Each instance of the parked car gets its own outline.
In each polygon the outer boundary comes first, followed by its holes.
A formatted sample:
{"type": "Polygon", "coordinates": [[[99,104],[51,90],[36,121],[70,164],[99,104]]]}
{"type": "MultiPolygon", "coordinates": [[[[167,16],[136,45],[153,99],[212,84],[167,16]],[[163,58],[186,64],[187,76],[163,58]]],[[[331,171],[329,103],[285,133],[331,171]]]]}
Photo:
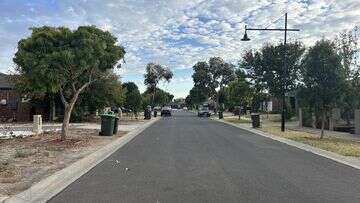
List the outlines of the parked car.
{"type": "Polygon", "coordinates": [[[172,111],[171,107],[167,106],[166,106],[162,108],[161,111],[161,116],[171,116],[172,111]]]}
{"type": "Polygon", "coordinates": [[[202,116],[210,117],[211,115],[210,111],[208,107],[201,106],[200,108],[199,106],[198,113],[198,117],[204,117],[202,116]]]}
{"type": "Polygon", "coordinates": [[[186,111],[189,109],[187,107],[183,107],[183,110],[186,111]]]}

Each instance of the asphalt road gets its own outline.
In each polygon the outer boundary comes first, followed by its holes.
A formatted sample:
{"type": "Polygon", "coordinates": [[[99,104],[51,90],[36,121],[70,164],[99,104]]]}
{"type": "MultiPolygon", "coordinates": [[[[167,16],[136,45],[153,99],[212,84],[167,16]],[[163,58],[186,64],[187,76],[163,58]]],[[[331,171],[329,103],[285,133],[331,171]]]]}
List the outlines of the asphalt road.
{"type": "Polygon", "coordinates": [[[237,128],[205,118],[197,118],[194,114],[182,112],[176,112],[174,116],[163,118],[146,130],[53,198],[50,202],[152,202],[156,203],[171,202],[313,202],[360,202],[360,171],[333,161],[237,128]]]}

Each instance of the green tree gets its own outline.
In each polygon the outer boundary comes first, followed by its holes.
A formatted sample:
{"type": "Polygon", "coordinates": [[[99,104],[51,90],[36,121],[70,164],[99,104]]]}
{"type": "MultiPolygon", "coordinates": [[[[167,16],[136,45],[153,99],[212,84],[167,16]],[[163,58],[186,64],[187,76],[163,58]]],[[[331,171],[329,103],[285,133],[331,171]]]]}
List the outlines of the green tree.
{"type": "Polygon", "coordinates": [[[341,57],[337,54],[335,45],[330,41],[324,39],[317,42],[314,46],[309,48],[302,61],[302,74],[304,87],[306,90],[306,99],[314,105],[316,109],[320,111],[322,116],[321,123],[321,133],[320,138],[323,138],[324,132],[325,121],[329,108],[331,108],[341,96],[342,92],[343,85],[345,81],[345,72],[342,66],[341,61],[341,57]]]}
{"type": "Polygon", "coordinates": [[[275,96],[281,96],[283,93],[282,87],[284,82],[286,91],[291,91],[296,89],[299,78],[301,60],[300,60],[305,50],[301,42],[297,42],[286,44],[286,48],[283,44],[273,45],[267,45],[262,48],[261,51],[262,68],[264,76],[264,81],[267,85],[267,89],[269,90],[269,93],[275,96]],[[286,55],[287,67],[284,71],[284,49],[286,49],[286,55]]]}
{"type": "Polygon", "coordinates": [[[251,50],[247,50],[244,54],[240,62],[239,63],[239,69],[236,70],[236,74],[238,78],[244,78],[244,77],[250,82],[250,86],[252,90],[253,94],[252,102],[251,103],[251,107],[253,112],[257,112],[259,109],[262,102],[266,100],[267,85],[266,84],[263,72],[263,68],[262,64],[261,53],[257,51],[255,52],[251,50]]]}
{"type": "Polygon", "coordinates": [[[192,76],[194,84],[194,87],[197,89],[193,91],[199,91],[203,92],[200,94],[205,95],[205,97],[210,97],[215,94],[216,90],[216,84],[213,84],[213,77],[210,71],[210,68],[207,62],[198,62],[193,66],[193,70],[194,72],[192,76]]]}
{"type": "Polygon", "coordinates": [[[220,89],[226,85],[233,80],[234,80],[236,75],[235,74],[234,65],[226,62],[221,58],[219,57],[213,57],[209,59],[209,68],[210,72],[212,75],[212,83],[213,83],[215,87],[220,87],[220,89]]]}
{"type": "Polygon", "coordinates": [[[206,101],[207,97],[206,93],[202,89],[197,86],[194,86],[190,91],[188,96],[186,97],[185,102],[186,100],[186,105],[191,107],[195,105],[196,106],[206,101]]]}
{"type": "Polygon", "coordinates": [[[124,99],[124,92],[119,78],[116,74],[112,73],[107,77],[98,80],[89,85],[89,88],[85,89],[79,98],[75,105],[72,116],[71,115],[72,120],[80,121],[83,120],[84,114],[87,113],[94,114],[98,110],[105,108],[103,107],[116,106],[118,107],[123,105],[124,99]]]}
{"type": "Polygon", "coordinates": [[[230,82],[235,79],[236,75],[235,74],[234,65],[229,63],[226,63],[222,58],[218,57],[213,57],[209,59],[209,65],[211,74],[212,72],[213,78],[212,84],[213,82],[214,86],[219,87],[219,89],[215,96],[216,96],[216,110],[220,108],[221,112],[225,109],[222,109],[226,99],[225,95],[224,86],[225,86],[230,82]]]}
{"type": "Polygon", "coordinates": [[[159,88],[156,88],[155,92],[154,97],[152,91],[148,89],[142,94],[146,95],[150,95],[148,96],[154,99],[153,100],[152,104],[155,106],[162,106],[166,105],[170,103],[174,97],[174,95],[170,94],[170,93],[163,90],[159,88]]]}
{"type": "Polygon", "coordinates": [[[220,57],[211,57],[208,62],[198,62],[193,66],[194,74],[192,75],[194,83],[194,87],[196,87],[196,91],[202,91],[201,95],[205,95],[215,100],[219,103],[219,98],[220,94],[223,90],[221,89],[225,86],[231,81],[235,79],[234,65],[226,62],[220,57]],[[219,93],[217,92],[217,88],[220,88],[219,93]]]}
{"type": "Polygon", "coordinates": [[[337,46],[337,51],[341,58],[341,62],[343,66],[345,73],[346,80],[344,89],[343,90],[343,97],[337,106],[344,108],[345,118],[349,126],[352,112],[353,114],[353,110],[360,107],[360,92],[358,91],[360,88],[360,74],[359,65],[357,62],[357,54],[359,48],[358,45],[358,38],[352,30],[350,31],[345,31],[339,34],[335,40],[336,48],[337,46]]]}
{"type": "Polygon", "coordinates": [[[146,67],[146,74],[144,74],[144,83],[147,87],[147,88],[152,95],[152,105],[154,106],[155,97],[156,89],[158,84],[161,80],[165,80],[166,82],[170,82],[170,81],[173,76],[173,74],[169,68],[166,68],[158,64],[152,63],[148,63],[146,67]]]}
{"type": "Polygon", "coordinates": [[[171,102],[174,96],[171,94],[160,89],[159,88],[156,92],[154,100],[154,104],[158,106],[162,106],[167,105],[171,102]]]}
{"type": "Polygon", "coordinates": [[[135,115],[137,117],[139,110],[140,112],[141,106],[142,98],[138,88],[136,84],[132,82],[126,82],[128,83],[124,83],[122,86],[125,90],[125,98],[124,107],[133,111],[135,115]]]}
{"type": "Polygon", "coordinates": [[[152,96],[148,94],[143,93],[142,95],[141,93],[141,96],[142,100],[141,98],[142,103],[141,101],[142,105],[142,109],[144,109],[144,110],[150,105],[151,105],[152,96]]]}
{"type": "Polygon", "coordinates": [[[77,100],[81,92],[94,82],[102,78],[107,77],[109,71],[113,69],[120,59],[124,58],[125,52],[123,47],[116,45],[117,39],[108,32],[103,31],[93,26],[81,26],[74,30],[63,27],[46,27],[32,28],[32,35],[19,41],[18,48],[14,58],[15,63],[20,76],[18,81],[24,92],[43,95],[49,93],[55,93],[60,95],[65,108],[63,123],[62,127],[61,140],[65,140],[68,130],[71,113],[77,100]]]}
{"type": "Polygon", "coordinates": [[[356,34],[351,30],[352,31],[344,31],[339,34],[335,40],[335,44],[337,49],[337,51],[341,58],[341,62],[345,70],[345,73],[347,78],[351,78],[352,76],[358,72],[358,65],[356,59],[357,59],[356,55],[358,51],[358,39],[356,34]]]}
{"type": "Polygon", "coordinates": [[[285,84],[285,92],[295,90],[299,81],[300,64],[300,60],[305,50],[304,46],[299,42],[294,42],[286,45],[282,44],[275,45],[271,44],[264,45],[259,51],[248,51],[244,54],[243,59],[240,63],[240,68],[245,69],[248,77],[252,82],[258,93],[256,94],[262,97],[260,98],[254,98],[254,107],[258,109],[260,100],[264,97],[262,95],[266,89],[272,96],[281,97],[283,93],[283,88],[285,84]],[[286,49],[287,70],[284,69],[284,50],[286,49]]]}
{"type": "MultiPolygon", "coordinates": [[[[228,97],[228,101],[231,107],[238,106],[247,107],[248,104],[251,104],[253,93],[249,82],[242,78],[239,78],[235,80],[229,83],[229,84],[225,89],[227,93],[228,97]]],[[[239,115],[239,120],[240,118],[240,113],[239,115]]]]}

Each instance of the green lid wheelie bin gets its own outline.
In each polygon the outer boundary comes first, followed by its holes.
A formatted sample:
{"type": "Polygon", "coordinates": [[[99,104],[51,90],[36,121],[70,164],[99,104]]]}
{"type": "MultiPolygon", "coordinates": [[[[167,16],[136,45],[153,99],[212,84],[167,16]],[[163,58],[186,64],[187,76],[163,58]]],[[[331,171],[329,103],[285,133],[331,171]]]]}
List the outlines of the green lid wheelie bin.
{"type": "Polygon", "coordinates": [[[101,116],[100,114],[101,120],[101,130],[99,134],[105,136],[112,136],[114,132],[115,117],[114,115],[106,114],[102,114],[101,116]]]}

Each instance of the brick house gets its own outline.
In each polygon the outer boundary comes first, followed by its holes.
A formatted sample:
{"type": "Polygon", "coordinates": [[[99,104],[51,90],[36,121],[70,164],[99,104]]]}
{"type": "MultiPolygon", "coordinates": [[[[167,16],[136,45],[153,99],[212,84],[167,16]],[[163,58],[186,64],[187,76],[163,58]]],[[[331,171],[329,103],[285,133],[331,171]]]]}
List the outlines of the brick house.
{"type": "Polygon", "coordinates": [[[16,91],[14,87],[13,76],[0,73],[0,122],[12,122],[16,121],[25,122],[32,121],[33,115],[37,114],[41,114],[44,120],[48,120],[50,112],[49,111],[49,102],[44,101],[33,103],[29,100],[24,98],[16,91]]]}

